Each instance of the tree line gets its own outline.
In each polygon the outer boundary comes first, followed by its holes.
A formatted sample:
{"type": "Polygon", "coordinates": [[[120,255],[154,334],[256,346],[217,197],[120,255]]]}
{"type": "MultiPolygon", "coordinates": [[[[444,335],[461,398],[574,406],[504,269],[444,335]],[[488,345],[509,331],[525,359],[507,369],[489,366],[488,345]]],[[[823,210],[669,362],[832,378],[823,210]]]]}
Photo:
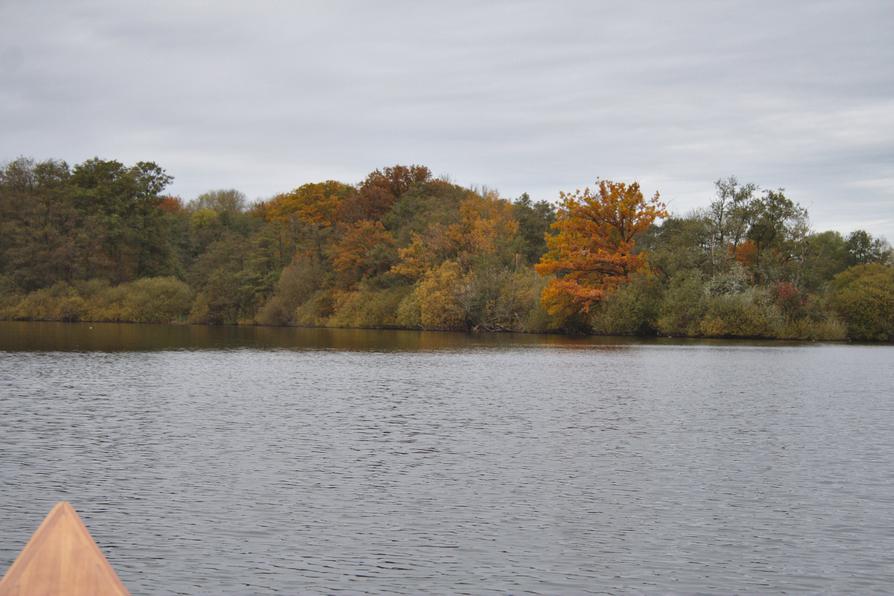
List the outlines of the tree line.
{"type": "Polygon", "coordinates": [[[237,190],[213,190],[188,201],[164,193],[172,178],[155,163],[91,159],[71,167],[63,161],[19,158],[0,168],[0,318],[30,320],[171,322],[687,336],[819,339],[894,340],[894,269],[890,245],[860,229],[849,234],[812,231],[806,210],[777,189],[763,189],[732,177],[719,180],[705,207],[688,214],[669,214],[659,195],[644,197],[638,184],[600,180],[595,187],[560,195],[558,204],[523,196],[510,201],[487,189],[469,189],[432,175],[428,167],[398,165],[374,171],[357,184],[328,181],[308,184],[252,204],[237,190]]]}

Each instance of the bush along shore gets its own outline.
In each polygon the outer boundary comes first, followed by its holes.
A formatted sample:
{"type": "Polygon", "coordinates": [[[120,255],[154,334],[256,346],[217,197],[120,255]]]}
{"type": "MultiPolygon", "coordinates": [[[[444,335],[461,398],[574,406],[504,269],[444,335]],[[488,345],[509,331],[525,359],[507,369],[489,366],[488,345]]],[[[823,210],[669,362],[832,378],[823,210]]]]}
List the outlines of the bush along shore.
{"type": "Polygon", "coordinates": [[[463,188],[421,166],[395,166],[374,171],[357,184],[328,181],[309,184],[253,204],[236,190],[213,190],[188,201],[164,193],[172,179],[157,164],[92,159],[77,165],[20,158],[0,168],[0,319],[64,321],[282,325],[694,337],[894,341],[894,266],[888,242],[859,229],[848,234],[810,229],[807,212],[780,189],[763,189],[732,177],[721,179],[703,208],[687,214],[669,214],[659,195],[645,197],[638,184],[600,180],[593,188],[560,194],[557,201],[532,201],[526,194],[510,201],[485,188],[463,188]]]}

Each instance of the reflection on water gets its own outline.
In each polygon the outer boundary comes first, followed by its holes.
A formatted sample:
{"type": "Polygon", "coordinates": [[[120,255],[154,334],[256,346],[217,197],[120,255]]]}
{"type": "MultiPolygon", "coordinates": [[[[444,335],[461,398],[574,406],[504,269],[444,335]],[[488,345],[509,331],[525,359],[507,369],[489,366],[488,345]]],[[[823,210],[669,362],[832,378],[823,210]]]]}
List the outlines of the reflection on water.
{"type": "MultiPolygon", "coordinates": [[[[490,345],[510,345],[572,343],[582,341],[558,336],[533,336],[521,334],[471,334],[388,330],[268,327],[242,326],[151,325],[100,323],[0,322],[0,350],[59,351],[145,351],[181,349],[277,348],[292,349],[332,349],[358,351],[418,351],[490,345]]],[[[612,345],[617,341],[601,340],[612,345]]]]}
{"type": "MultiPolygon", "coordinates": [[[[0,351],[138,351],[251,348],[256,349],[325,349],[355,351],[422,351],[495,347],[499,348],[560,346],[571,347],[614,347],[646,344],[709,345],[729,346],[731,342],[704,340],[699,341],[658,339],[649,340],[615,337],[574,337],[555,335],[535,335],[512,333],[494,334],[488,333],[476,334],[418,331],[241,326],[170,325],[97,323],[21,322],[0,321],[0,351]]],[[[785,345],[780,342],[752,342],[747,345],[785,345]]]]}
{"type": "Polygon", "coordinates": [[[894,582],[894,347],[638,342],[540,337],[364,331],[6,323],[0,328],[0,440],[0,568],[7,566],[56,499],[68,499],[79,511],[125,583],[138,594],[239,594],[285,592],[507,593],[662,592],[886,592],[894,582]]]}

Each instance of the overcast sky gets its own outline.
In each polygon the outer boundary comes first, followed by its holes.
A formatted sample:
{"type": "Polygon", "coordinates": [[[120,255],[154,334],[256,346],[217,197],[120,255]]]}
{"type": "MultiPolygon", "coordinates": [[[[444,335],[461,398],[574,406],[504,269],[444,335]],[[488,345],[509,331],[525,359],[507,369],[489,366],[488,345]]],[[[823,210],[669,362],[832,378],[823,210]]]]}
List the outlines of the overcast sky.
{"type": "Polygon", "coordinates": [[[355,183],[376,167],[419,162],[463,185],[487,185],[512,198],[525,191],[544,200],[601,178],[640,181],[647,194],[659,189],[673,212],[684,213],[711,201],[714,179],[732,174],[766,188],[784,187],[789,197],[808,207],[814,228],[847,231],[859,227],[894,239],[894,0],[575,2],[165,2],[0,0],[0,162],[22,155],[78,162],[91,157],[155,161],[176,178],[170,190],[188,199],[207,189],[235,187],[252,198],[267,197],[307,182],[332,178],[355,183]]]}

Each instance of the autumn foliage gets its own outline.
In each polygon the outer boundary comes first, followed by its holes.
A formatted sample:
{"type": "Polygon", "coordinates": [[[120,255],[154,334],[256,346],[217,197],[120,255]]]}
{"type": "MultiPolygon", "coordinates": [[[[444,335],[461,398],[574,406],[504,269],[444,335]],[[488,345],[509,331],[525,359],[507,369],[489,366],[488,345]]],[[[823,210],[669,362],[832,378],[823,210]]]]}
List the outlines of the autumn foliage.
{"type": "Polygon", "coordinates": [[[594,304],[602,300],[619,286],[627,282],[633,273],[643,270],[646,266],[645,253],[635,251],[637,236],[647,230],[657,218],[666,217],[665,205],[660,201],[658,192],[648,201],[643,196],[638,183],[630,184],[601,180],[595,193],[588,188],[570,193],[561,193],[562,202],[553,227],[557,234],[546,237],[548,250],[534,268],[542,275],[553,275],[543,292],[542,299],[548,311],[552,314],[580,312],[587,313],[594,304]]]}
{"type": "Polygon", "coordinates": [[[645,199],[637,183],[598,182],[595,188],[562,195],[560,205],[523,194],[510,201],[492,189],[462,187],[420,165],[396,165],[375,170],[353,185],[331,180],[304,184],[264,200],[252,201],[236,189],[213,189],[186,201],[163,193],[171,178],[157,165],[145,161],[130,165],[95,158],[72,167],[64,162],[21,159],[0,166],[0,319],[282,325],[686,336],[893,340],[894,253],[886,241],[860,229],[846,236],[834,231],[811,233],[806,211],[780,189],[770,190],[730,177],[716,181],[716,196],[708,208],[669,218],[658,195],[645,199]]]}
{"type": "Polygon", "coordinates": [[[325,227],[332,227],[336,222],[338,213],[344,199],[353,192],[353,188],[340,182],[330,180],[319,183],[311,183],[305,184],[294,190],[274,197],[266,207],[268,219],[284,222],[296,218],[307,224],[325,227]]]}
{"type": "Polygon", "coordinates": [[[330,259],[334,270],[344,284],[349,286],[364,278],[371,278],[388,270],[396,258],[395,240],[379,221],[362,220],[353,224],[346,225],[340,237],[332,246],[330,259]]]}

